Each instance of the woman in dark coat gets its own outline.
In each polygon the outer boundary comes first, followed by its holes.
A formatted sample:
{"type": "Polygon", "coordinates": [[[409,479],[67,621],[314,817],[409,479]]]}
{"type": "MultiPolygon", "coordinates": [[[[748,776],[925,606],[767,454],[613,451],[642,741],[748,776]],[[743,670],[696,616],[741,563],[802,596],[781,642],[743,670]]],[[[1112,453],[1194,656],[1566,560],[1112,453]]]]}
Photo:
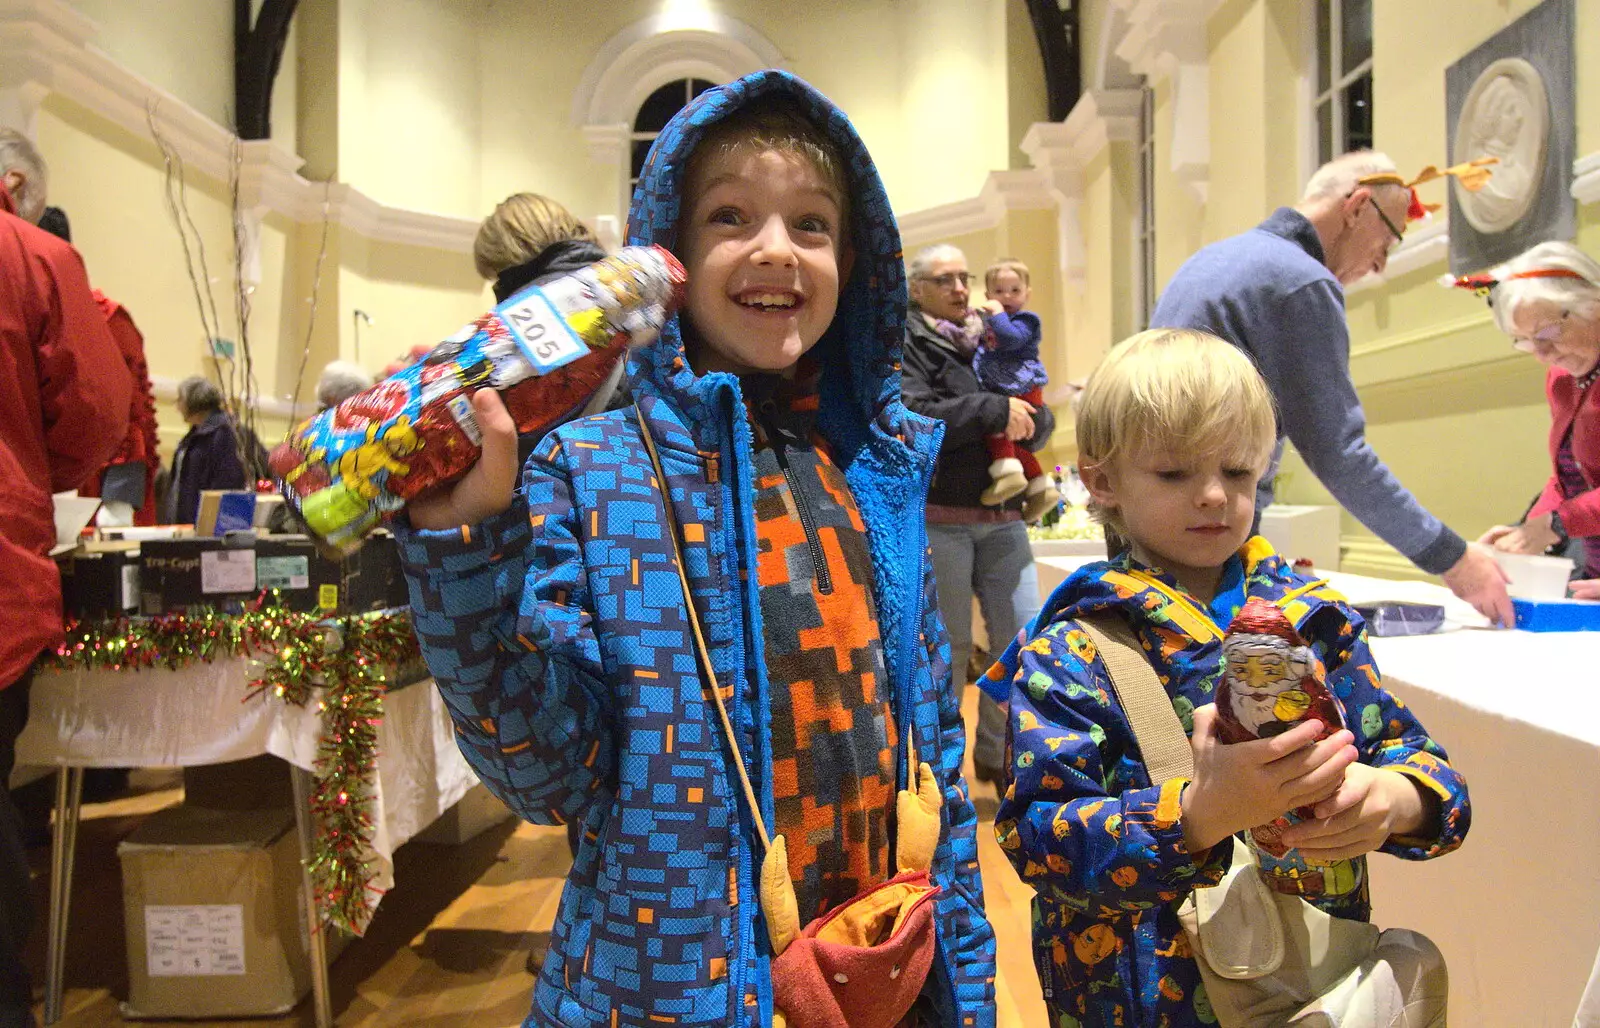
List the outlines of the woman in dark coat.
{"type": "Polygon", "coordinates": [[[180,415],[192,426],[177,447],[162,520],[166,523],[193,524],[197,518],[201,491],[209,490],[240,490],[248,487],[247,475],[239,456],[235,427],[223,407],[222,396],[217,386],[203,376],[185,378],[178,386],[177,404],[180,415]]]}

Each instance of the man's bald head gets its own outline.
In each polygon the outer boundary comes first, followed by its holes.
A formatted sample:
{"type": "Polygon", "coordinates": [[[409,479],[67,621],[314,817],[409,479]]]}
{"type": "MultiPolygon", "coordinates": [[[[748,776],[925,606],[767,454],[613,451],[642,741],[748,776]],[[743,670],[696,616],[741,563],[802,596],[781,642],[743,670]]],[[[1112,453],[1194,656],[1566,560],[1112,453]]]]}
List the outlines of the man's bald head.
{"type": "Polygon", "coordinates": [[[0,177],[16,204],[18,216],[37,225],[47,205],[48,168],[38,150],[27,137],[12,129],[0,127],[0,177]]]}

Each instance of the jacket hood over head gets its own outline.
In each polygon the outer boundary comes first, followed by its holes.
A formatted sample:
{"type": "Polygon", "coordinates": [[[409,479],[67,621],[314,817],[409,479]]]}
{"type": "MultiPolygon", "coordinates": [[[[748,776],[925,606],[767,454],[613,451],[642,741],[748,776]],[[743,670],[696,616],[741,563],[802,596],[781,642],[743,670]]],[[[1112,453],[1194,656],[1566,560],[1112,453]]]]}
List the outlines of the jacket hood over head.
{"type": "MultiPolygon", "coordinates": [[[[630,211],[627,243],[633,245],[657,244],[675,250],[683,207],[683,191],[690,158],[710,127],[758,100],[783,98],[833,142],[842,159],[849,205],[847,246],[855,254],[848,279],[841,277],[838,307],[832,323],[810,353],[821,367],[819,426],[835,445],[848,453],[864,442],[872,424],[888,414],[883,430],[893,433],[908,414],[900,403],[900,361],[907,297],[899,234],[883,185],[866,148],[845,114],[817,90],[786,71],[760,71],[703,93],[678,113],[658,136],[645,162],[630,211]]],[[[687,363],[679,315],[668,322],[659,340],[633,354],[630,370],[636,385],[645,390],[705,399],[713,382],[730,377],[719,372],[697,377],[687,363]]]]}

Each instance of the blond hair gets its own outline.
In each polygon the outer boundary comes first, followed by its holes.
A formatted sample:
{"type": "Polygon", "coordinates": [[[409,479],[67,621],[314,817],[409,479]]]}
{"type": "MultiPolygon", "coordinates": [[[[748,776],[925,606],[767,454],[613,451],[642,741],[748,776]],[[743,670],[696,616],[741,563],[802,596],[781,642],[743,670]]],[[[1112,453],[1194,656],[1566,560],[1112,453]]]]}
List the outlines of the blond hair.
{"type": "MultiPolygon", "coordinates": [[[[1113,348],[1089,378],[1077,404],[1076,431],[1081,466],[1103,466],[1153,452],[1182,459],[1215,455],[1264,471],[1276,438],[1276,412],[1267,385],[1248,357],[1241,350],[1206,332],[1184,329],[1155,329],[1139,333],[1113,348]]],[[[1091,514],[1118,528],[1116,513],[1091,506],[1091,514]]]]}
{"type": "Polygon", "coordinates": [[[985,289],[991,293],[995,288],[996,280],[1001,272],[1009,271],[1016,274],[1024,287],[1030,286],[1030,276],[1028,266],[1016,258],[1002,257],[995,260],[986,270],[984,274],[985,289]]]}
{"type": "Polygon", "coordinates": [[[475,238],[473,252],[475,267],[482,278],[492,281],[503,271],[532,260],[553,243],[569,240],[595,242],[593,234],[579,219],[558,202],[537,194],[524,192],[511,195],[500,203],[480,227],[475,238]]]}

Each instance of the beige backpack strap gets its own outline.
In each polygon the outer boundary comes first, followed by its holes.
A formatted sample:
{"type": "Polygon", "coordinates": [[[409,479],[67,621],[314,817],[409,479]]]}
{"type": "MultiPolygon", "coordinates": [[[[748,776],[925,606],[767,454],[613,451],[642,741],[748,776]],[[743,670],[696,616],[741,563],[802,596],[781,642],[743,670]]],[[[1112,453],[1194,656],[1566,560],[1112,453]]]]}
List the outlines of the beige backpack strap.
{"type": "Polygon", "coordinates": [[[1126,621],[1114,612],[1104,612],[1077,617],[1077,622],[1094,643],[1106,666],[1113,688],[1131,725],[1152,782],[1157,785],[1175,778],[1192,778],[1194,774],[1193,757],[1189,742],[1171,701],[1126,621]]]}

